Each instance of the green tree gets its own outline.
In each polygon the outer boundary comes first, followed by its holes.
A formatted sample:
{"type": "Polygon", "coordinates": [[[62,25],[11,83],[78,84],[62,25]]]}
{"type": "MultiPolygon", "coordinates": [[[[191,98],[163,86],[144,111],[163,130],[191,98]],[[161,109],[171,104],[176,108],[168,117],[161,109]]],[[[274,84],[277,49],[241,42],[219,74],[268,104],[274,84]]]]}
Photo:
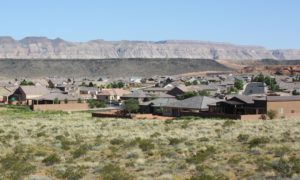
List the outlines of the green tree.
{"type": "Polygon", "coordinates": [[[94,85],[91,81],[88,86],[89,87],[94,87],[94,85]]]}
{"type": "Polygon", "coordinates": [[[60,104],[60,102],[58,98],[55,98],[54,100],[54,104],[60,104]]]}
{"type": "Polygon", "coordinates": [[[209,92],[205,90],[201,91],[199,91],[198,94],[200,96],[210,96],[210,92],[209,92]]]}
{"type": "Polygon", "coordinates": [[[292,93],[292,95],[297,96],[299,96],[300,94],[297,90],[293,90],[292,93]]]}
{"type": "Polygon", "coordinates": [[[125,110],[131,114],[133,112],[137,112],[139,109],[139,104],[138,100],[133,99],[129,99],[123,102],[125,103],[123,105],[125,110]]]}
{"type": "Polygon", "coordinates": [[[26,81],[25,79],[19,84],[22,86],[34,86],[35,84],[31,81],[26,81]]]}
{"type": "Polygon", "coordinates": [[[199,94],[198,92],[187,92],[183,94],[182,94],[177,97],[177,99],[181,100],[196,96],[200,95],[199,94]]]}
{"type": "Polygon", "coordinates": [[[65,105],[66,104],[68,104],[68,99],[66,97],[64,100],[65,105]]]}
{"type": "Polygon", "coordinates": [[[242,80],[238,79],[236,79],[234,83],[234,87],[238,90],[243,90],[243,88],[244,84],[242,80]]]}
{"type": "Polygon", "coordinates": [[[77,103],[82,103],[82,99],[80,98],[78,98],[77,101],[77,103]]]}

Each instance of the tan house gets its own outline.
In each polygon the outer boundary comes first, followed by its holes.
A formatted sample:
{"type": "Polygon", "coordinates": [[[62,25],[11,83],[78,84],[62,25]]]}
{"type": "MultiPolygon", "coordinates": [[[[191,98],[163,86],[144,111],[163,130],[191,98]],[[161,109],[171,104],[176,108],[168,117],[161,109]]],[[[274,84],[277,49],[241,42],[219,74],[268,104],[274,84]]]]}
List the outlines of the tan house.
{"type": "Polygon", "coordinates": [[[268,96],[267,99],[267,111],[273,110],[276,111],[279,117],[282,116],[287,116],[296,115],[300,116],[300,96],[268,96]]]}
{"type": "Polygon", "coordinates": [[[100,100],[115,101],[115,102],[120,100],[122,95],[129,94],[130,92],[130,91],[122,89],[102,89],[102,91],[101,92],[97,94],[97,99],[100,100]]]}

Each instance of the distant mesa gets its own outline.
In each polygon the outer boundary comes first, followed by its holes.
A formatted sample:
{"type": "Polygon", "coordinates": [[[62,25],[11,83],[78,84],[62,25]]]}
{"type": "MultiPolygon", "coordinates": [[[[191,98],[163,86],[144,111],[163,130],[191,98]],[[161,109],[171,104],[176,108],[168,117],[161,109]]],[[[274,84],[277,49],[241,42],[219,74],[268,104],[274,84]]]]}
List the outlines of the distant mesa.
{"type": "Polygon", "coordinates": [[[101,39],[93,40],[86,42],[69,42],[59,38],[53,39],[49,39],[46,37],[26,37],[21,40],[14,40],[12,37],[4,36],[0,38],[0,59],[107,59],[130,58],[147,58],[151,59],[160,58],[177,58],[198,59],[231,60],[237,61],[240,60],[260,60],[264,59],[285,60],[300,60],[300,50],[294,49],[285,49],[269,50],[263,47],[257,46],[244,46],[225,43],[219,43],[199,41],[168,40],[155,42],[153,41],[106,41],[101,39]]]}

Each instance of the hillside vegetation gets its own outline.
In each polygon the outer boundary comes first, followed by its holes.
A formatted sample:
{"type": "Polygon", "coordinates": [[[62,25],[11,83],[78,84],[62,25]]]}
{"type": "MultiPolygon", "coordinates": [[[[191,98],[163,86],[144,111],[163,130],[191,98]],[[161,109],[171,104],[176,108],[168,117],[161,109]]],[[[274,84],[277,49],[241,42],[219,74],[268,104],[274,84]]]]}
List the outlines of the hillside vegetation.
{"type": "Polygon", "coordinates": [[[257,121],[240,121],[205,119],[187,117],[176,120],[159,121],[155,120],[102,119],[92,118],[90,113],[82,112],[78,113],[46,112],[32,112],[26,109],[0,108],[0,179],[16,179],[46,177],[57,179],[163,179],[239,179],[247,178],[258,179],[279,177],[299,179],[300,175],[300,120],[296,119],[257,121]]]}
{"type": "Polygon", "coordinates": [[[135,59],[113,59],[91,60],[88,59],[84,60],[51,60],[47,59],[41,60],[34,60],[14,59],[0,60],[0,76],[9,78],[18,77],[46,77],[50,76],[69,77],[97,77],[101,76],[120,77],[142,76],[147,77],[151,77],[154,75],[175,75],[189,72],[210,71],[229,71],[231,69],[213,60],[201,59],[146,59],[139,58],[135,59]]]}

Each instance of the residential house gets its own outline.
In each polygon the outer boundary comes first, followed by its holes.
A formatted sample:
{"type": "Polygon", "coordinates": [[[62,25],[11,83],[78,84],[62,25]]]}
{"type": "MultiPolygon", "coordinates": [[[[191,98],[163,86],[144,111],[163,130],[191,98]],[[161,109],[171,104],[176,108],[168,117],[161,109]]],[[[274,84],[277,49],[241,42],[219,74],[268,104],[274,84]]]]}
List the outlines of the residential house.
{"type": "Polygon", "coordinates": [[[201,112],[206,112],[209,110],[209,106],[207,105],[220,101],[220,100],[209,97],[203,96],[197,96],[179,101],[174,102],[162,105],[162,114],[166,116],[174,116],[176,117],[186,115],[193,115],[198,114],[201,112]]]}
{"type": "Polygon", "coordinates": [[[150,101],[142,102],[139,104],[140,108],[140,113],[148,114],[148,113],[161,115],[162,114],[162,110],[161,107],[168,105],[166,104],[174,103],[178,101],[176,98],[158,98],[150,101]]]}
{"type": "Polygon", "coordinates": [[[128,94],[124,94],[121,98],[121,100],[135,99],[139,101],[139,102],[143,102],[148,101],[153,99],[154,98],[150,95],[141,90],[135,90],[128,94]]]}
{"type": "Polygon", "coordinates": [[[255,114],[265,114],[266,112],[266,98],[264,97],[259,97],[261,98],[249,96],[238,95],[233,97],[226,99],[228,100],[218,102],[215,104],[210,104],[209,107],[209,112],[213,113],[214,114],[232,114],[236,115],[255,114]]]}
{"type": "Polygon", "coordinates": [[[17,88],[18,87],[0,87],[0,103],[8,103],[9,95],[10,97],[13,93],[17,88]]]}
{"type": "Polygon", "coordinates": [[[32,99],[40,97],[49,93],[50,93],[50,90],[45,87],[41,86],[21,86],[15,90],[9,97],[9,103],[18,103],[23,104],[32,105],[32,99]]]}
{"type": "Polygon", "coordinates": [[[97,99],[100,100],[102,100],[110,102],[118,102],[120,101],[122,96],[126,94],[129,94],[130,92],[130,91],[122,89],[102,89],[97,95],[97,99]]]}
{"type": "Polygon", "coordinates": [[[100,89],[96,87],[91,87],[82,86],[78,87],[78,92],[79,96],[83,99],[96,99],[98,94],[99,94],[100,90],[100,89]]]}

